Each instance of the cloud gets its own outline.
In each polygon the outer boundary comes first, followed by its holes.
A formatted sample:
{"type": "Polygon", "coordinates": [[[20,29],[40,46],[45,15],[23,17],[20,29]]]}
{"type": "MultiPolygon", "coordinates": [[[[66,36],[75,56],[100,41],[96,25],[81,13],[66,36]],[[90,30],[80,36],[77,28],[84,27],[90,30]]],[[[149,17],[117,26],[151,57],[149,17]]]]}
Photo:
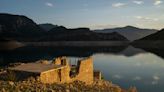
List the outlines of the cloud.
{"type": "Polygon", "coordinates": [[[154,77],[153,75],[153,79],[158,81],[159,79],[160,81],[160,77],[159,77],[155,75],[154,77]]]}
{"type": "Polygon", "coordinates": [[[45,3],[46,6],[53,7],[54,5],[52,3],[48,2],[45,3]]]}
{"type": "Polygon", "coordinates": [[[126,5],[125,3],[116,3],[112,4],[112,6],[118,8],[118,7],[122,7],[126,5]]]}
{"type": "Polygon", "coordinates": [[[160,77],[156,75],[155,75],[152,77],[153,79],[154,80],[150,83],[153,85],[159,84],[158,83],[160,79],[160,77]]]}
{"type": "Polygon", "coordinates": [[[123,77],[120,75],[116,75],[118,74],[111,76],[116,79],[121,79],[123,77]]]}
{"type": "Polygon", "coordinates": [[[140,20],[147,21],[158,21],[160,19],[156,18],[153,18],[140,16],[135,16],[135,18],[140,20]]]}
{"type": "Polygon", "coordinates": [[[139,5],[140,5],[144,3],[143,1],[135,0],[132,2],[139,5]]]}
{"type": "Polygon", "coordinates": [[[154,85],[158,84],[158,81],[152,81],[151,84],[154,85]]]}
{"type": "Polygon", "coordinates": [[[140,19],[144,18],[141,16],[135,16],[135,18],[140,19]]]}
{"type": "Polygon", "coordinates": [[[160,0],[156,0],[154,3],[155,6],[156,4],[156,6],[161,4],[162,3],[164,2],[160,0]]]}
{"type": "Polygon", "coordinates": [[[155,75],[153,77],[153,82],[152,80],[151,84],[154,85],[158,84],[158,82],[160,79],[161,78],[155,75]]]}
{"type": "Polygon", "coordinates": [[[132,79],[136,81],[141,80],[141,78],[142,77],[137,76],[132,79]]]}

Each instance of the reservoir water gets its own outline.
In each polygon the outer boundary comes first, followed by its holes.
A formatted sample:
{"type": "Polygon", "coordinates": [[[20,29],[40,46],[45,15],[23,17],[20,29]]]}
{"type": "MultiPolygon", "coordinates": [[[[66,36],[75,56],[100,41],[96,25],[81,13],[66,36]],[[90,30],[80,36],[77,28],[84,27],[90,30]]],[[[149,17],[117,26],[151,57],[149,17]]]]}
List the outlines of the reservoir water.
{"type": "Polygon", "coordinates": [[[90,47],[86,48],[80,47],[55,47],[57,48],[51,47],[26,47],[17,49],[10,51],[0,52],[0,62],[1,66],[4,66],[10,63],[17,62],[31,62],[42,59],[48,59],[50,60],[56,57],[61,56],[66,56],[72,61],[74,61],[80,58],[92,56],[90,57],[93,57],[94,63],[94,69],[99,70],[101,71],[104,79],[111,81],[115,84],[117,84],[124,88],[130,88],[128,87],[133,86],[137,87],[138,91],[141,92],[164,92],[164,72],[163,74],[164,68],[164,57],[163,59],[164,54],[162,49],[143,49],[135,48],[131,46],[122,46],[118,47],[90,47]]]}

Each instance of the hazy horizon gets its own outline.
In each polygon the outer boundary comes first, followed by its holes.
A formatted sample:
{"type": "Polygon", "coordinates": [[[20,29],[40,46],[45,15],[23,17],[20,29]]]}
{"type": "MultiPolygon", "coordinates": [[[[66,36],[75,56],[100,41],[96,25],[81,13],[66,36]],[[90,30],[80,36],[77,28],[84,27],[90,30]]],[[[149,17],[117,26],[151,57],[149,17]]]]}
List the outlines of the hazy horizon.
{"type": "Polygon", "coordinates": [[[141,28],[156,29],[162,29],[164,24],[164,5],[163,0],[88,0],[59,0],[28,0],[11,0],[1,0],[0,3],[0,13],[7,13],[11,14],[24,15],[35,21],[38,24],[47,23],[51,23],[57,25],[62,25],[68,28],[89,27],[87,28],[96,29],[102,29],[119,27],[123,27],[128,25],[141,28]]]}

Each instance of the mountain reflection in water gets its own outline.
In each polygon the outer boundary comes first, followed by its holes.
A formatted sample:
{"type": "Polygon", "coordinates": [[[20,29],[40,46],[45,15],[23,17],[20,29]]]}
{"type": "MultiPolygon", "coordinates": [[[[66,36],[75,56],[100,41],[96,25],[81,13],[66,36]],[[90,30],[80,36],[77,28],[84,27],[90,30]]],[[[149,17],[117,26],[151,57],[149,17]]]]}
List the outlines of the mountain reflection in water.
{"type": "Polygon", "coordinates": [[[118,84],[123,87],[127,88],[129,86],[136,86],[139,92],[164,92],[164,87],[163,89],[164,81],[164,72],[163,74],[164,66],[164,60],[161,58],[151,53],[141,53],[130,57],[122,56],[124,55],[103,54],[98,54],[94,55],[94,67],[97,69],[101,70],[102,74],[102,76],[103,74],[105,79],[110,80],[114,83],[118,84]]]}
{"type": "Polygon", "coordinates": [[[0,64],[1,66],[6,65],[10,63],[17,62],[31,62],[42,59],[46,59],[50,60],[54,58],[55,57],[62,56],[66,56],[73,60],[72,61],[82,57],[86,57],[93,56],[94,62],[94,69],[99,70],[101,71],[105,79],[111,81],[116,84],[120,85],[122,87],[127,88],[130,86],[136,86],[138,91],[141,92],[164,92],[164,87],[163,89],[164,81],[164,72],[163,74],[164,66],[164,49],[153,49],[147,48],[141,49],[135,48],[131,46],[116,46],[114,47],[89,47],[85,48],[79,47],[26,47],[20,48],[10,51],[0,52],[0,64]]]}
{"type": "Polygon", "coordinates": [[[86,48],[80,47],[24,47],[9,51],[1,52],[0,55],[1,60],[0,64],[2,65],[15,62],[31,62],[42,59],[48,59],[50,60],[54,58],[55,57],[61,56],[76,57],[87,57],[91,56],[96,53],[110,53],[117,54],[122,51],[126,48],[128,47],[126,46],[116,46],[114,47],[84,47],[86,48]]]}

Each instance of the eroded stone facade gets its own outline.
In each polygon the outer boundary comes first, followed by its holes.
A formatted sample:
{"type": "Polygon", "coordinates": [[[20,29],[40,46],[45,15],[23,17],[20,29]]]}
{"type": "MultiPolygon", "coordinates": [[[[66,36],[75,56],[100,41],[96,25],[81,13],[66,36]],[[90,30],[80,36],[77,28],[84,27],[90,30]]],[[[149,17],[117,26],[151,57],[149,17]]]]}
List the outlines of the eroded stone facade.
{"type": "Polygon", "coordinates": [[[75,81],[73,80],[78,80],[86,83],[87,84],[92,84],[94,79],[93,72],[94,71],[93,68],[93,60],[91,57],[86,59],[80,60],[78,63],[78,67],[77,65],[78,69],[78,73],[76,77],[71,80],[75,81]]]}
{"type": "MultiPolygon", "coordinates": [[[[47,83],[51,84],[54,83],[69,83],[75,81],[81,81],[86,83],[87,84],[92,84],[94,80],[94,76],[93,61],[92,57],[89,57],[78,61],[77,65],[70,65],[68,59],[65,57],[58,57],[50,63],[46,60],[44,62],[44,60],[34,63],[29,63],[21,65],[19,65],[13,68],[10,69],[13,71],[19,72],[17,73],[20,74],[25,73],[32,74],[37,74],[42,83],[47,83]]],[[[26,74],[22,74],[24,75],[26,74]]]]}
{"type": "MultiPolygon", "coordinates": [[[[93,78],[94,80],[93,75],[93,70],[94,72],[93,67],[93,61],[92,57],[91,57],[81,60],[78,61],[78,65],[73,69],[77,69],[74,71],[78,71],[74,74],[76,76],[72,77],[70,76],[72,76],[71,73],[71,67],[68,62],[68,60],[64,57],[58,57],[60,58],[56,58],[53,62],[53,64],[60,65],[62,65],[66,66],[61,69],[56,70],[60,73],[56,73],[56,77],[59,77],[61,81],[56,81],[59,82],[63,82],[61,83],[67,82],[65,83],[76,81],[76,80],[84,82],[87,84],[89,84],[93,83],[93,78]]],[[[51,76],[50,73],[49,75],[51,76]]],[[[54,72],[56,72],[55,70],[54,72]]]]}

